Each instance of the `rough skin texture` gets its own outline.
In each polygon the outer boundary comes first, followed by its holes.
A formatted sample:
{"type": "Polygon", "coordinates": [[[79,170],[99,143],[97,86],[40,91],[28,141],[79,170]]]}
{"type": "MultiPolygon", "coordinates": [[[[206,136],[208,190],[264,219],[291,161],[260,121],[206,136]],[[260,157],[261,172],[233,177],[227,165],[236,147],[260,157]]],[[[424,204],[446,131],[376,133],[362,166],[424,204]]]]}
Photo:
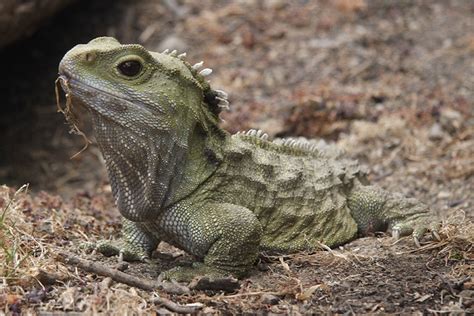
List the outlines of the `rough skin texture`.
{"type": "Polygon", "coordinates": [[[390,229],[395,237],[412,234],[416,241],[430,228],[436,235],[436,225],[428,208],[414,199],[408,199],[370,185],[356,162],[343,158],[338,150],[321,142],[299,138],[268,140],[267,135],[255,130],[231,135],[218,127],[219,112],[228,105],[225,92],[211,88],[205,77],[211,70],[199,70],[200,64],[192,66],[174,52],[151,53],[139,45],[122,45],[113,38],[101,37],[83,45],[77,45],[64,56],[59,67],[61,84],[75,104],[81,103],[91,111],[96,138],[105,160],[114,196],[123,218],[123,240],[119,243],[100,242],[96,247],[105,254],[121,254],[125,260],[142,260],[148,258],[160,241],[165,241],[187,251],[200,260],[192,267],[179,267],[163,273],[164,278],[188,280],[197,275],[245,277],[260,251],[283,253],[315,249],[321,243],[333,247],[370,233],[390,229]]]}

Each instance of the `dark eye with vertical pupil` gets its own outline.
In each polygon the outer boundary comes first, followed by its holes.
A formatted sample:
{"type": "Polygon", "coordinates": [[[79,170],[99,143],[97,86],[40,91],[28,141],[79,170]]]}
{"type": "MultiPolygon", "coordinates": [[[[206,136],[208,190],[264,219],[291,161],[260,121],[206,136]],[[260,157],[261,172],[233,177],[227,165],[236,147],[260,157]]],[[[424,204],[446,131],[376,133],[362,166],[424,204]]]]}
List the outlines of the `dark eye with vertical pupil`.
{"type": "Polygon", "coordinates": [[[134,60],[129,60],[121,63],[117,66],[118,70],[124,75],[129,77],[133,77],[139,74],[142,68],[142,64],[138,61],[134,60]]]}

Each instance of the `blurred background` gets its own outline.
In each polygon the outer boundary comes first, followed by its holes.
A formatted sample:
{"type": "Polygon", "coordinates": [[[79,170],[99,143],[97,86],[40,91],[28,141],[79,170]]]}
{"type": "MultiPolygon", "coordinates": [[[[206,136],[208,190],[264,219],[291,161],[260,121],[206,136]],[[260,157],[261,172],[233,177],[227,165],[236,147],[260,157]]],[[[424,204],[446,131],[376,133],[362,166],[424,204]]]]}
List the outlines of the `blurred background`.
{"type": "MultiPolygon", "coordinates": [[[[15,187],[28,183],[34,192],[42,190],[67,197],[79,193],[94,194],[108,189],[107,180],[98,149],[93,145],[74,159],[69,158],[83,147],[82,137],[68,134],[69,128],[62,115],[56,112],[54,84],[60,59],[74,45],[87,42],[97,36],[112,36],[124,43],[140,43],[153,52],[168,48],[186,52],[190,63],[202,61],[214,71],[211,78],[212,86],[228,91],[232,110],[223,114],[223,127],[232,132],[250,128],[261,128],[273,136],[305,136],[335,142],[351,156],[369,167],[371,180],[386,188],[420,198],[440,211],[459,207],[472,211],[474,186],[474,1],[408,1],[330,0],[310,1],[251,0],[231,1],[151,0],[77,1],[33,0],[13,1],[0,1],[0,44],[2,105],[0,109],[0,183],[15,187]]],[[[83,128],[92,139],[87,120],[82,119],[83,128]]]]}

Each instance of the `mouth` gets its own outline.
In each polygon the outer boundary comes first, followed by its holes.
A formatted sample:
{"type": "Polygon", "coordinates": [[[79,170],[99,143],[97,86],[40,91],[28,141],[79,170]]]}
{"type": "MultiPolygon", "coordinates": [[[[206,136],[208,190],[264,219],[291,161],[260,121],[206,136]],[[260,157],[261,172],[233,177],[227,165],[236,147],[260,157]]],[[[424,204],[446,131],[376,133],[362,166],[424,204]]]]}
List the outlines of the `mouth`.
{"type": "Polygon", "coordinates": [[[119,94],[115,92],[99,88],[74,77],[73,75],[69,75],[65,70],[60,68],[60,72],[57,80],[67,95],[74,95],[80,99],[79,91],[81,95],[85,93],[99,96],[104,99],[114,100],[117,102],[110,102],[104,103],[100,106],[96,104],[87,102],[80,102],[84,105],[92,109],[105,116],[109,116],[113,112],[123,113],[129,109],[139,109],[143,115],[150,116],[158,116],[166,114],[159,108],[151,109],[143,102],[136,99],[132,99],[123,94],[119,94]]]}

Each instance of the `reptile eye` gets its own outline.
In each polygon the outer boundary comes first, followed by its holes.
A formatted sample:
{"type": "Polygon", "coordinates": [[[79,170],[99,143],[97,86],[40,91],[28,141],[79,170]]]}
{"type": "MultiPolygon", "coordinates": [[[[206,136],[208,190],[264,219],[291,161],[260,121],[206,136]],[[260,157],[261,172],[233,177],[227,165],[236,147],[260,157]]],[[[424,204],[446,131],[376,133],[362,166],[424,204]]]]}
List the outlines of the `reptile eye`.
{"type": "Polygon", "coordinates": [[[139,61],[135,60],[128,60],[121,63],[117,66],[118,70],[124,75],[128,77],[133,77],[139,74],[142,69],[142,65],[139,61]]]}

